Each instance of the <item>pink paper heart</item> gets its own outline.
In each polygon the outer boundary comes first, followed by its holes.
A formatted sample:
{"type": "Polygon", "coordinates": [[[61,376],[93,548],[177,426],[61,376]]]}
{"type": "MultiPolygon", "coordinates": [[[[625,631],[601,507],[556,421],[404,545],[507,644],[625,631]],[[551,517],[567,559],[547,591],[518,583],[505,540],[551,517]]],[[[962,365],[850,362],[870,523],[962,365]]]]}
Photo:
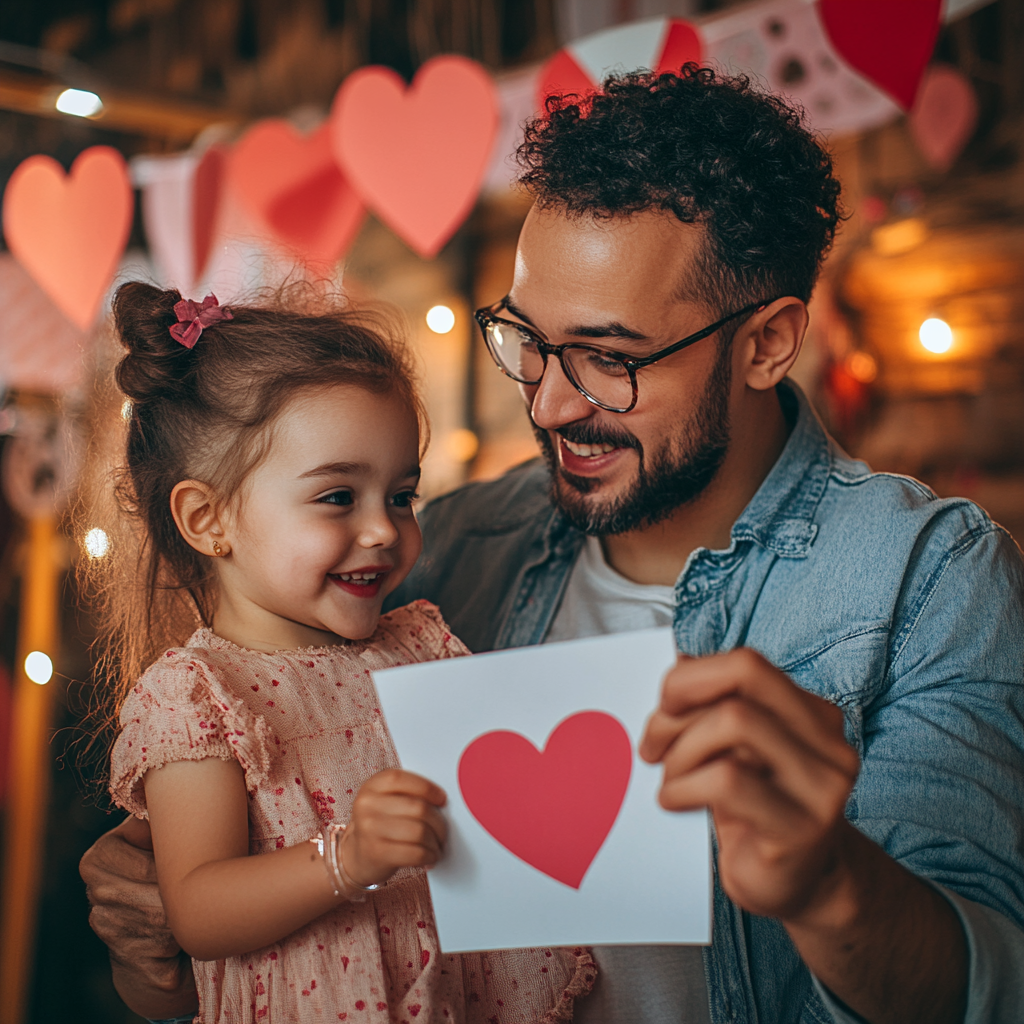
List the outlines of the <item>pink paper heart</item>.
{"type": "Polygon", "coordinates": [[[542,752],[527,739],[514,731],[493,731],[476,738],[466,747],[457,766],[460,790],[470,812],[487,832],[514,855],[540,871],[577,890],[619,815],[631,775],[632,749],[628,733],[617,719],[601,711],[582,711],[563,720],[551,733],[542,752]]]}
{"type": "Polygon", "coordinates": [[[312,263],[332,264],[342,256],[354,239],[365,216],[364,206],[335,161],[331,151],[328,125],[324,124],[306,137],[287,122],[275,119],[259,122],[237,143],[230,157],[229,176],[241,202],[263,232],[283,248],[312,263]]]}
{"type": "Polygon", "coordinates": [[[12,253],[68,319],[82,330],[87,332],[114,277],[130,231],[134,206],[133,192],[125,161],[115,149],[96,145],[80,153],[67,175],[57,162],[44,154],[28,157],[12,174],[4,194],[3,213],[4,236],[12,253]]]}
{"type": "Polygon", "coordinates": [[[331,114],[331,138],[334,156],[365,203],[421,256],[431,259],[461,224],[474,205],[488,165],[498,124],[499,106],[495,85],[483,67],[467,58],[445,54],[423,64],[409,88],[394,70],[377,66],[360,69],[349,76],[338,91],[331,114]]]}
{"type": "Polygon", "coordinates": [[[836,51],[854,68],[890,95],[907,111],[912,106],[925,68],[931,57],[939,31],[942,0],[817,0],[821,20],[836,51]]]}
{"type": "Polygon", "coordinates": [[[969,80],[960,72],[951,66],[938,64],[930,67],[925,74],[913,108],[908,119],[910,132],[923,156],[931,167],[943,172],[949,169],[972,135],[977,123],[979,108],[974,90],[969,80]]]}

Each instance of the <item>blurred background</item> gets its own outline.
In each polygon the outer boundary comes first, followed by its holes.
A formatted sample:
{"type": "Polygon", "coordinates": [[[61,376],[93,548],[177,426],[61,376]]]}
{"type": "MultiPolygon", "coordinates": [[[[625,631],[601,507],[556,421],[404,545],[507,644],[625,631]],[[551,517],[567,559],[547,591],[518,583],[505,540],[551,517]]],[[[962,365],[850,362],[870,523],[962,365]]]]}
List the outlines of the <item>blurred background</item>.
{"type": "MultiPolygon", "coordinates": [[[[367,65],[386,65],[407,81],[438,54],[460,54],[479,62],[493,81],[498,114],[495,140],[465,213],[436,255],[402,234],[386,216],[359,213],[328,272],[351,296],[388,302],[402,311],[421,366],[434,434],[423,486],[428,498],[469,480],[491,477],[536,453],[515,385],[495,370],[470,319],[471,309],[504,296],[511,281],[516,239],[529,202],[510,185],[518,125],[536,109],[539,84],[569,69],[595,77],[611,67],[658,66],[674,19],[685,19],[701,41],[701,57],[794,97],[826,138],[843,181],[847,215],[813,301],[811,330],[795,374],[842,445],[876,469],[913,474],[942,494],[972,497],[1019,538],[1024,524],[1024,0],[909,0],[904,4],[786,0],[212,0],[0,0],[0,189],[26,159],[44,153],[66,170],[89,147],[110,146],[126,160],[130,198],[111,283],[136,277],[181,287],[197,298],[214,288],[222,301],[292,274],[301,237],[264,218],[243,185],[242,144],[259,149],[252,126],[282,118],[299,159],[320,167],[303,146],[326,122],[335,93],[353,71],[367,65]],[[917,25],[890,15],[904,6],[922,13],[917,25]]],[[[73,583],[76,560],[105,557],[108,540],[101,528],[72,526],[68,513],[91,437],[94,382],[110,369],[111,349],[103,311],[76,316],[31,258],[5,205],[6,246],[0,251],[0,817],[4,837],[0,1021],[136,1022],[113,992],[105,949],[90,931],[77,861],[94,839],[118,821],[103,798],[88,794],[69,754],[89,699],[91,628],[73,583]]]]}

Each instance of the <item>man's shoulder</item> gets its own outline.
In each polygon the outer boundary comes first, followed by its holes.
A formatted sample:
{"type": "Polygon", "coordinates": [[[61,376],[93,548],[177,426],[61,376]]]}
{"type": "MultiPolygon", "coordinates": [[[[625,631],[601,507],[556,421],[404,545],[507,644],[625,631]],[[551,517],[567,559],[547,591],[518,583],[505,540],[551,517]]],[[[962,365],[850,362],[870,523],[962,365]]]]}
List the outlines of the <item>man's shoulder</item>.
{"type": "Polygon", "coordinates": [[[860,533],[882,534],[893,539],[900,537],[911,542],[925,532],[937,539],[944,536],[951,543],[993,532],[1006,533],[979,504],[963,497],[941,497],[923,482],[903,474],[873,471],[863,462],[838,452],[833,459],[827,487],[822,502],[824,516],[844,522],[845,528],[860,533]]]}
{"type": "Polygon", "coordinates": [[[430,501],[418,516],[425,534],[458,532],[479,535],[493,535],[511,532],[537,523],[539,514],[550,510],[547,469],[541,459],[534,459],[511,469],[494,480],[471,482],[430,501]]]}

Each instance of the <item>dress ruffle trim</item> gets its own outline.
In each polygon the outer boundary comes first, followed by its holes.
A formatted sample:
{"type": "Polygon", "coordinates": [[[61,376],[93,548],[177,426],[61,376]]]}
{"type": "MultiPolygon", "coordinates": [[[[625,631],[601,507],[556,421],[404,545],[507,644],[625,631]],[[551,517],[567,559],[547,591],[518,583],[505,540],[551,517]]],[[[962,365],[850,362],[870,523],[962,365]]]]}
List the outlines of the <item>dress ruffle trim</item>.
{"type": "Polygon", "coordinates": [[[148,816],[141,780],[148,771],[176,761],[198,761],[210,758],[238,761],[244,772],[246,788],[251,792],[267,781],[270,769],[271,730],[263,716],[253,714],[244,703],[219,683],[207,666],[188,651],[167,651],[167,661],[150,667],[128,697],[120,714],[122,729],[112,752],[110,793],[115,803],[141,819],[148,816]]]}
{"type": "Polygon", "coordinates": [[[575,973],[564,989],[558,1003],[539,1020],[537,1024],[556,1024],[573,1020],[575,1000],[589,994],[592,989],[596,979],[598,968],[590,950],[585,948],[576,948],[571,951],[576,959],[575,973]]]}

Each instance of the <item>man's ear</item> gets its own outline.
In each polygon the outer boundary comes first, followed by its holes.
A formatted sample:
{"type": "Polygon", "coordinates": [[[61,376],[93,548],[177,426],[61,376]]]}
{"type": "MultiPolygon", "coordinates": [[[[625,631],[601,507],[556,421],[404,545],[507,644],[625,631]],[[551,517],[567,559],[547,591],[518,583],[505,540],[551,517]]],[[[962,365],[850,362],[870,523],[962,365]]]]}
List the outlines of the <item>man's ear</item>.
{"type": "Polygon", "coordinates": [[[788,373],[800,352],[809,319],[807,307],[802,300],[791,296],[777,299],[749,319],[741,329],[746,341],[745,382],[752,389],[762,391],[771,389],[788,373]]]}
{"type": "Polygon", "coordinates": [[[178,482],[172,490],[170,498],[170,508],[179,532],[189,545],[202,554],[213,557],[228,554],[230,550],[214,492],[208,485],[200,481],[190,479],[178,482]]]}

